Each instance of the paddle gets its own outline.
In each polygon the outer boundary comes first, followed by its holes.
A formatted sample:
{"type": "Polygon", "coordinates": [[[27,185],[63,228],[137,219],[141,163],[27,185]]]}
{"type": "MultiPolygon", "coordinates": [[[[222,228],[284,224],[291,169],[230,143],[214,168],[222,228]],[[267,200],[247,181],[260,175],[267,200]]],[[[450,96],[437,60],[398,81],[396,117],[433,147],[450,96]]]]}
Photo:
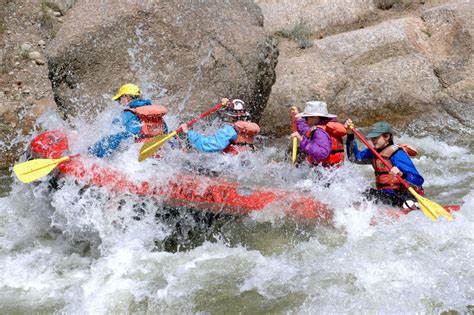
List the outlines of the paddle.
{"type": "MultiPolygon", "coordinates": [[[[449,221],[453,220],[451,214],[446,211],[442,206],[426,198],[419,195],[398,173],[396,176],[399,181],[405,186],[412,195],[416,198],[423,213],[432,220],[436,221],[439,215],[446,217],[449,221]]],[[[352,130],[358,137],[369,149],[388,169],[392,169],[392,165],[379,154],[368,142],[353,126],[349,126],[352,130]]]]}
{"type": "Polygon", "coordinates": [[[24,183],[29,183],[49,174],[49,173],[61,163],[79,155],[75,155],[73,156],[66,156],[61,158],[55,159],[37,159],[17,164],[13,168],[15,174],[20,181],[24,183]]]}
{"type": "MultiPolygon", "coordinates": [[[[292,142],[292,164],[294,165],[296,161],[297,155],[297,151],[298,139],[295,137],[293,137],[292,142]]],[[[293,108],[292,110],[292,126],[293,132],[295,132],[297,131],[296,124],[296,112],[293,108]]]]}
{"type": "MultiPolygon", "coordinates": [[[[149,141],[146,142],[141,148],[139,154],[138,161],[140,162],[151,156],[167,141],[179,133],[183,131],[181,127],[176,130],[172,132],[167,135],[160,135],[155,137],[149,141]]],[[[199,116],[193,119],[186,123],[189,127],[195,123],[199,120],[203,118],[216,111],[227,104],[228,99],[222,99],[222,102],[216,106],[203,113],[199,116]]]]}

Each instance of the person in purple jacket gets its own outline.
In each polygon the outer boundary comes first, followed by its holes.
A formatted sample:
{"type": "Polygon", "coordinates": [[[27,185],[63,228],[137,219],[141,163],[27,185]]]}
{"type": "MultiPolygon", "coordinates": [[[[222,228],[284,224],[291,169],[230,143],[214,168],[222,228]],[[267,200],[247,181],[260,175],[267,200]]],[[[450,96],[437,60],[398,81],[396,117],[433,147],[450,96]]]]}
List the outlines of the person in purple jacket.
{"type": "MultiPolygon", "coordinates": [[[[326,103],[318,101],[311,101],[306,103],[304,111],[296,115],[297,121],[296,120],[297,131],[291,134],[291,137],[296,137],[299,141],[299,150],[306,154],[306,159],[310,165],[315,166],[333,167],[339,165],[344,159],[344,149],[342,137],[346,135],[346,130],[343,125],[336,121],[337,115],[329,114],[326,103]]],[[[296,108],[292,109],[297,112],[296,108]]]]}

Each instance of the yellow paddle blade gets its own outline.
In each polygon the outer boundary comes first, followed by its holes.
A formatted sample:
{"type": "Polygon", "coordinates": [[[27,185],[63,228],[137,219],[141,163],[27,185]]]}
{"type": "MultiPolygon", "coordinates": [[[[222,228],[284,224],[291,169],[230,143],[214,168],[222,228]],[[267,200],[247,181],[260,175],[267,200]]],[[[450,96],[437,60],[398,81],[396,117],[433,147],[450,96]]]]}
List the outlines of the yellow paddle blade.
{"type": "Polygon", "coordinates": [[[298,140],[295,136],[292,141],[292,163],[295,164],[297,156],[297,148],[298,140]]]}
{"type": "Polygon", "coordinates": [[[57,165],[71,158],[67,156],[57,159],[37,159],[21,163],[15,165],[13,169],[15,174],[20,181],[24,183],[29,183],[49,174],[57,165]]]}
{"type": "Polygon", "coordinates": [[[145,143],[143,145],[140,150],[138,160],[140,162],[151,156],[167,141],[171,138],[175,136],[178,132],[174,131],[173,132],[167,135],[160,135],[145,143]]]}
{"type": "Polygon", "coordinates": [[[423,213],[432,220],[436,221],[439,215],[446,217],[449,221],[452,221],[452,215],[448,212],[447,212],[445,208],[438,204],[426,198],[421,196],[411,187],[408,189],[410,192],[417,200],[423,213]]]}

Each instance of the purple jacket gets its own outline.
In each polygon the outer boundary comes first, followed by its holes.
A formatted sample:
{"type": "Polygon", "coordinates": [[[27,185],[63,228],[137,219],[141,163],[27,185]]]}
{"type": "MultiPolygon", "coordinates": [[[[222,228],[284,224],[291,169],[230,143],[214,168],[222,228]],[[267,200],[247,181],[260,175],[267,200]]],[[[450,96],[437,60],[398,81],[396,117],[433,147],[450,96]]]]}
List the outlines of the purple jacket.
{"type": "MultiPolygon", "coordinates": [[[[303,138],[299,146],[302,151],[313,158],[314,162],[318,162],[323,160],[327,158],[330,154],[331,150],[331,140],[329,135],[325,131],[320,128],[316,129],[313,134],[312,139],[307,138],[306,135],[307,132],[310,128],[304,119],[301,118],[296,120],[297,126],[297,131],[301,134],[303,138]]],[[[318,123],[318,125],[326,124],[329,120],[327,120],[322,123],[318,123]]],[[[331,119],[330,121],[335,121],[335,119],[331,119]]]]}

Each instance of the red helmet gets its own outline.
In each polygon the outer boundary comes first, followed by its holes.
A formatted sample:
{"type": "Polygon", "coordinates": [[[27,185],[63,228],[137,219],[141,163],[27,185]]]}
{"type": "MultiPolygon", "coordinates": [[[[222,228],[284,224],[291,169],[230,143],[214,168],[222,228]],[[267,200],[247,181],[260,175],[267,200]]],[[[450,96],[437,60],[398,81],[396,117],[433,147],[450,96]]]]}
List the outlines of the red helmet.
{"type": "Polygon", "coordinates": [[[224,113],[229,116],[234,117],[249,117],[250,115],[245,109],[246,106],[245,102],[239,99],[232,99],[228,104],[225,109],[224,113]]]}

